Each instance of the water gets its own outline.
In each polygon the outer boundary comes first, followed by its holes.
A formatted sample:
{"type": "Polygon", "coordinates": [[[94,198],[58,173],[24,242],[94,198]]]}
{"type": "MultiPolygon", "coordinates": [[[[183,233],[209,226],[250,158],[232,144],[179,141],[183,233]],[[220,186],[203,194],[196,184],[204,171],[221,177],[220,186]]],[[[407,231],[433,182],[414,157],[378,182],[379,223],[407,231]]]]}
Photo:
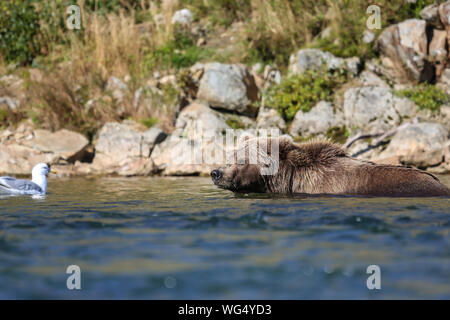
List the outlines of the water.
{"type": "MultiPolygon", "coordinates": [[[[282,299],[339,298],[344,299],[429,298],[450,299],[450,199],[436,198],[412,198],[302,197],[293,198],[258,195],[238,196],[213,186],[209,178],[110,178],[49,180],[49,194],[43,199],[34,199],[28,196],[0,198],[0,298],[88,298],[183,299],[282,299]],[[381,290],[368,290],[366,267],[375,264],[381,267],[381,290]],[[81,290],[68,290],[66,269],[70,264],[81,267],[81,290]]],[[[440,179],[450,186],[450,175],[440,179]]]]}

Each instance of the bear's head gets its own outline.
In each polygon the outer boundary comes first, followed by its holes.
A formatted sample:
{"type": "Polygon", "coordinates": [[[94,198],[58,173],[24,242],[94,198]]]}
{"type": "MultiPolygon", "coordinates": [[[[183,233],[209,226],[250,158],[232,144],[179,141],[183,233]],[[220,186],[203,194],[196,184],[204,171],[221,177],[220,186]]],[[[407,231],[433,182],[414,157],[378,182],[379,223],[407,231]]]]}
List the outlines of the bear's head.
{"type": "Polygon", "coordinates": [[[266,192],[272,177],[278,174],[281,162],[286,156],[292,144],[291,140],[287,138],[252,138],[244,141],[243,145],[229,154],[226,165],[211,171],[211,176],[214,184],[219,187],[225,189],[235,192],[266,192]]]}

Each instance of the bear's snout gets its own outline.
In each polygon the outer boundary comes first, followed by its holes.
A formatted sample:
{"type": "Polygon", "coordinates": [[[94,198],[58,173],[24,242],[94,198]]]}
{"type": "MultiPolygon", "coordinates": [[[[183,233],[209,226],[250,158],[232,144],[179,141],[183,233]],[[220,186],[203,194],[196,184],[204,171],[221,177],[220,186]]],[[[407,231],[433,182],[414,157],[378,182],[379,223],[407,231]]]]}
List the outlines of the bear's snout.
{"type": "Polygon", "coordinates": [[[210,173],[213,180],[214,181],[216,181],[220,179],[221,177],[222,179],[223,174],[221,170],[217,169],[212,171],[210,172],[212,173],[210,173]]]}

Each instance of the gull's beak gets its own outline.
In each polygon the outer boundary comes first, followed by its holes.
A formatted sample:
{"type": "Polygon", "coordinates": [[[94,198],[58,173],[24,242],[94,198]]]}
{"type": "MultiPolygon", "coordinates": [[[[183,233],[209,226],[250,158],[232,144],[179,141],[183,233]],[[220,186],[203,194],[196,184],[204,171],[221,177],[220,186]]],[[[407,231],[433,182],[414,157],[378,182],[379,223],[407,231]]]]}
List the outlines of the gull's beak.
{"type": "Polygon", "coordinates": [[[56,171],[53,169],[52,169],[50,164],[47,164],[49,169],[48,173],[47,175],[48,177],[48,174],[52,173],[52,174],[56,174],[56,171]]]}

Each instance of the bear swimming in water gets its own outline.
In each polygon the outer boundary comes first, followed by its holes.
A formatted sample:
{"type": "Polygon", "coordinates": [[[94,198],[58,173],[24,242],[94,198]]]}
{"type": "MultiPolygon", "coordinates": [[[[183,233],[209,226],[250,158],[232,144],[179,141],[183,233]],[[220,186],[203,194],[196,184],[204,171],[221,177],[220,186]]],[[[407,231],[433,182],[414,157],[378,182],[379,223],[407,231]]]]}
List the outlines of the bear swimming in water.
{"type": "Polygon", "coordinates": [[[232,163],[212,171],[211,176],[216,186],[235,192],[255,193],[302,194],[321,194],[412,197],[429,196],[450,196],[450,189],[439,182],[438,178],[427,172],[412,167],[378,164],[353,158],[347,155],[341,147],[328,141],[316,141],[298,144],[294,143],[288,138],[257,138],[246,140],[242,146],[233,152],[233,161],[227,163],[232,163]]]}

